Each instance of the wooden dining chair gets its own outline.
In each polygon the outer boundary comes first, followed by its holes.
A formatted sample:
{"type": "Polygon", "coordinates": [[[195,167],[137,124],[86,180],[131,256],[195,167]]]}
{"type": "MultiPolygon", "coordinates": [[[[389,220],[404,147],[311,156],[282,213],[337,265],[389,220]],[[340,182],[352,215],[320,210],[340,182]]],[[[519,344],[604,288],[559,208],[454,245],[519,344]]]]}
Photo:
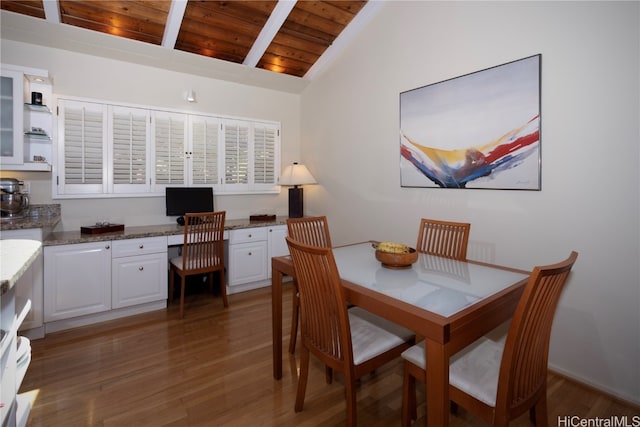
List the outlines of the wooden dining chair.
{"type": "Polygon", "coordinates": [[[436,220],[423,218],[421,220],[416,248],[416,251],[464,261],[467,255],[467,249],[470,230],[470,224],[466,223],[436,220]]]}
{"type": "Polygon", "coordinates": [[[349,426],[357,426],[356,389],[356,380],[398,357],[416,341],[413,332],[392,323],[367,312],[361,317],[353,310],[348,310],[340,277],[331,248],[326,248],[306,245],[286,237],[293,263],[300,293],[300,319],[301,341],[300,371],[295,406],[296,413],[302,411],[303,407],[309,370],[310,353],[315,355],[321,362],[336,372],[344,374],[346,392],[347,422],[349,426]],[[375,323],[368,319],[377,318],[375,323]]]}
{"type": "MultiPolygon", "coordinates": [[[[450,361],[450,399],[453,404],[461,406],[494,426],[507,426],[509,422],[529,410],[530,417],[537,427],[544,427],[548,425],[546,398],[548,353],[552,323],[560,295],[572,267],[579,255],[573,251],[567,259],[556,264],[534,267],[517,306],[506,336],[501,339],[484,336],[453,356],[450,361]]],[[[424,342],[404,352],[404,375],[402,425],[407,427],[416,416],[415,379],[424,381],[426,377],[424,342]]]]}
{"type": "Polygon", "coordinates": [[[185,214],[184,237],[181,256],[175,257],[170,260],[169,299],[173,300],[174,278],[177,273],[181,279],[180,302],[180,318],[184,318],[184,299],[186,278],[193,275],[208,274],[209,284],[212,289],[213,283],[213,272],[220,271],[220,290],[222,295],[224,307],[228,307],[228,303],[224,270],[225,266],[224,259],[224,240],[225,210],[220,212],[198,213],[189,213],[185,214]]]}
{"type": "MultiPolygon", "coordinates": [[[[291,218],[287,219],[288,235],[297,241],[311,246],[328,247],[332,247],[328,224],[326,216],[318,216],[314,217],[291,218]]],[[[299,295],[296,282],[294,277],[293,285],[295,289],[293,293],[292,306],[292,313],[291,328],[289,344],[289,352],[294,355],[297,338],[299,318],[299,295]]]]}

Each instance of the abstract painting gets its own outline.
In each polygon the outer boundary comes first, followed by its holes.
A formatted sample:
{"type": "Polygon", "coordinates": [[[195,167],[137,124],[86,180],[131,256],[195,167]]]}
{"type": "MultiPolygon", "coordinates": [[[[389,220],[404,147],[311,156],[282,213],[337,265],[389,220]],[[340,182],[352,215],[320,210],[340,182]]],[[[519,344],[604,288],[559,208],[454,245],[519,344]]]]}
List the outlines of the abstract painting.
{"type": "Polygon", "coordinates": [[[463,188],[526,190],[541,190],[540,167],[540,85],[541,55],[539,54],[437,83],[400,93],[400,167],[402,187],[463,188]]]}

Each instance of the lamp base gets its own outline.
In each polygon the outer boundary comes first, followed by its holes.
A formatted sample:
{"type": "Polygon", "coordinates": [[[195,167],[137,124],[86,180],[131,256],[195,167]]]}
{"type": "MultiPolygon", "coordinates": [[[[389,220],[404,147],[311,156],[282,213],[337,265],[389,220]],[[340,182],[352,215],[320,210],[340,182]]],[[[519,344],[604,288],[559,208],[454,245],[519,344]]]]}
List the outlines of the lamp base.
{"type": "Polygon", "coordinates": [[[303,217],[303,189],[297,186],[288,189],[289,195],[289,218],[299,218],[303,217]]]}

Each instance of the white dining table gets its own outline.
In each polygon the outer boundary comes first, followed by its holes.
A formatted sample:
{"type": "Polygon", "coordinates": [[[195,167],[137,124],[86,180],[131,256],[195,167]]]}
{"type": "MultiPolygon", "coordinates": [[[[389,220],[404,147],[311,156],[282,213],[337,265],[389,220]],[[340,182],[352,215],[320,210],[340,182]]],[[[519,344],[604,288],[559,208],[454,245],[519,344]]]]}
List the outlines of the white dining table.
{"type": "MultiPolygon", "coordinates": [[[[343,285],[347,301],[388,319],[412,330],[424,338],[428,374],[424,379],[426,386],[427,420],[429,426],[448,426],[449,408],[449,357],[512,317],[517,303],[529,276],[529,272],[475,261],[461,261],[420,253],[417,261],[408,268],[394,269],[383,267],[375,257],[375,250],[369,242],[332,248],[343,285]]],[[[272,257],[273,373],[276,379],[282,378],[282,279],[284,275],[296,276],[290,257],[272,257]]]]}

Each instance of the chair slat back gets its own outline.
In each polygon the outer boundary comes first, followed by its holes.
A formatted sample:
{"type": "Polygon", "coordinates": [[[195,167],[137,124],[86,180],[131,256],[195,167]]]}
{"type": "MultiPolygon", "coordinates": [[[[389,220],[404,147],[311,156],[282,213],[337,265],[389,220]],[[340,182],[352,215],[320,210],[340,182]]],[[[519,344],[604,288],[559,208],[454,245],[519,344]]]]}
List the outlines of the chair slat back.
{"type": "Polygon", "coordinates": [[[331,248],[325,248],[307,245],[294,240],[290,237],[286,237],[287,242],[294,266],[300,297],[300,318],[301,338],[307,347],[326,364],[333,367],[342,366],[346,363],[353,365],[353,358],[351,346],[351,335],[344,295],[338,271],[331,248]]]}
{"type": "Polygon", "coordinates": [[[466,260],[468,242],[470,230],[470,224],[457,222],[443,221],[423,218],[421,220],[416,249],[419,252],[460,260],[466,260]]]}
{"type": "Polygon", "coordinates": [[[182,257],[183,263],[182,270],[188,272],[207,271],[216,266],[224,264],[224,240],[225,210],[220,212],[200,213],[187,213],[185,217],[184,240],[182,257]]]}
{"type": "Polygon", "coordinates": [[[291,218],[287,220],[288,234],[290,236],[295,240],[308,245],[322,247],[332,247],[326,216],[319,216],[315,217],[291,218]]]}
{"type": "Polygon", "coordinates": [[[579,255],[574,250],[565,261],[547,266],[535,267],[524,290],[513,317],[505,344],[501,366],[496,405],[496,417],[500,414],[507,417],[527,408],[528,402],[537,399],[540,393],[546,393],[546,384],[549,343],[553,320],[560,296],[572,267],[579,255]]]}

